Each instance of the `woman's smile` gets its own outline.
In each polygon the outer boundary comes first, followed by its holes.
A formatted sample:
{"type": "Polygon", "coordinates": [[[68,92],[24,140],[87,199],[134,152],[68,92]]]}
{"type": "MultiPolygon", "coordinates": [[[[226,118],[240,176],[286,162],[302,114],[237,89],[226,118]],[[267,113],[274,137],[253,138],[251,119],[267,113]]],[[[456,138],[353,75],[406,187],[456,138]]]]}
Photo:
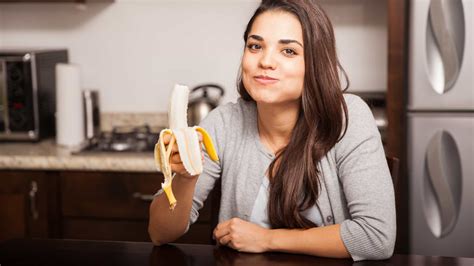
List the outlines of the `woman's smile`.
{"type": "Polygon", "coordinates": [[[266,75],[258,75],[253,78],[260,84],[263,85],[269,85],[277,83],[280,80],[266,75]]]}

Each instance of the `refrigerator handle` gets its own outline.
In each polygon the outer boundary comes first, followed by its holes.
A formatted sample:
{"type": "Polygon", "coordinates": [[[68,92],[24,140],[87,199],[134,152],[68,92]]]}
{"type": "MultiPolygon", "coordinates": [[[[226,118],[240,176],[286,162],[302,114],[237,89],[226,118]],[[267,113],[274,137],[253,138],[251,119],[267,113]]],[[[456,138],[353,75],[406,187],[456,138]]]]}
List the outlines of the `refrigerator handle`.
{"type": "Polygon", "coordinates": [[[429,143],[426,153],[426,167],[427,172],[423,188],[424,190],[424,205],[427,222],[433,234],[439,238],[449,234],[454,228],[459,213],[462,190],[462,179],[460,158],[456,143],[451,135],[445,131],[441,131],[436,133],[429,143]]]}
{"type": "Polygon", "coordinates": [[[431,0],[429,10],[428,20],[426,32],[426,47],[427,65],[430,78],[434,90],[439,94],[443,94],[451,89],[457,80],[461,67],[464,50],[465,28],[464,10],[462,0],[431,0]]]}

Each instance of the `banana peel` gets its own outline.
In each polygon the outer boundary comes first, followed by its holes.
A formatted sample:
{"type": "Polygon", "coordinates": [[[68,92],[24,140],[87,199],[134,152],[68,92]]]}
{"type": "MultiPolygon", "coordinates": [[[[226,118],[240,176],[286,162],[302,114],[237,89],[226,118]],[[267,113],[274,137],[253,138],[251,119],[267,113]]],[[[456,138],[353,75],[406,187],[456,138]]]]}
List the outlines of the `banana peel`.
{"type": "Polygon", "coordinates": [[[158,141],[155,146],[154,153],[155,163],[157,170],[162,172],[164,176],[164,180],[162,187],[169,202],[171,211],[176,207],[177,201],[172,190],[172,182],[175,175],[172,171],[170,161],[171,151],[174,144],[177,144],[180,156],[185,169],[191,175],[198,175],[202,173],[203,167],[201,153],[201,145],[197,131],[202,134],[202,141],[210,158],[214,161],[220,161],[209,133],[204,128],[197,126],[189,127],[187,123],[187,112],[189,89],[187,86],[176,84],[173,89],[168,111],[169,124],[169,128],[163,129],[160,133],[158,141]],[[171,135],[168,145],[165,145],[163,140],[166,135],[171,135]]]}

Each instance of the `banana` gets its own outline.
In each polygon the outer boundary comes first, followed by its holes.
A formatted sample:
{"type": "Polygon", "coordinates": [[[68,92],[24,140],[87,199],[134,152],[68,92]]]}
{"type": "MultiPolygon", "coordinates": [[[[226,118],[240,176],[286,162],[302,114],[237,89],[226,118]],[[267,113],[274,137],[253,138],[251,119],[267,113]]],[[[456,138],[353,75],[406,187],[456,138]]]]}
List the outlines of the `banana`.
{"type": "Polygon", "coordinates": [[[175,208],[177,201],[173,193],[171,184],[175,175],[171,169],[170,160],[171,150],[174,144],[177,143],[180,156],[186,171],[191,175],[198,175],[202,173],[203,167],[201,153],[201,147],[197,132],[201,132],[203,139],[203,143],[210,158],[215,161],[219,161],[217,154],[210,136],[205,129],[198,126],[188,127],[187,120],[187,111],[189,91],[187,86],[176,84],[173,89],[168,111],[169,128],[164,129],[160,132],[158,141],[155,146],[154,152],[155,164],[158,170],[164,174],[164,180],[162,187],[169,201],[171,211],[175,208]],[[168,145],[164,144],[163,140],[165,135],[172,135],[168,145]]]}

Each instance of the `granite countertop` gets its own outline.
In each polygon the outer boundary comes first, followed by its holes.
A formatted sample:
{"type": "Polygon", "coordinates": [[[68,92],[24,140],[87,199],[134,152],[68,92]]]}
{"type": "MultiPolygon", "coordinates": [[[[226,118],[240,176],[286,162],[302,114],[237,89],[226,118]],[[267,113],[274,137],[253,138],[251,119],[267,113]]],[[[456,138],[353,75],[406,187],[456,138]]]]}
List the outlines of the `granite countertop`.
{"type": "Polygon", "coordinates": [[[5,169],[28,170],[73,170],[96,171],[112,171],[135,172],[157,172],[154,162],[153,153],[110,153],[112,152],[96,153],[73,154],[71,150],[56,145],[54,139],[47,139],[37,143],[24,143],[20,142],[8,143],[0,143],[0,170],[5,169]]]}

